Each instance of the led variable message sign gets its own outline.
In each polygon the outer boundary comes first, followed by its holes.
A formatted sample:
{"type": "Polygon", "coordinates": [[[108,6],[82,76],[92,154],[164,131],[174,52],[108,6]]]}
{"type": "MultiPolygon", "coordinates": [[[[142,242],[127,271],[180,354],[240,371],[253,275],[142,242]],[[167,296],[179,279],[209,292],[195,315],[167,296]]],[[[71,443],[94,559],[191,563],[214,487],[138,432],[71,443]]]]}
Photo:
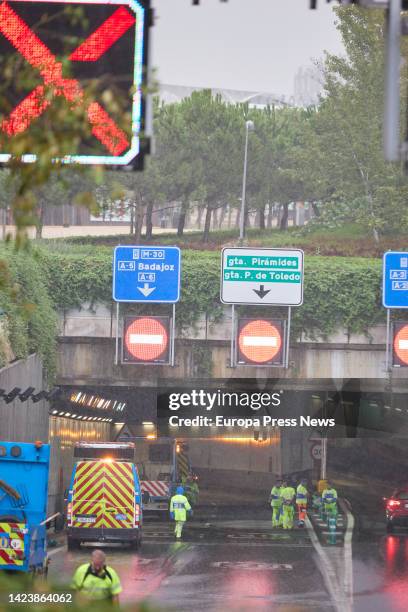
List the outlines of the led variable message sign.
{"type": "MultiPolygon", "coordinates": [[[[65,163],[98,164],[122,166],[136,163],[142,155],[140,132],[144,129],[145,103],[142,88],[145,82],[147,63],[147,39],[151,19],[150,0],[111,0],[107,1],[79,0],[75,2],[32,0],[10,0],[0,2],[0,55],[4,84],[9,59],[16,71],[7,88],[5,98],[8,108],[0,108],[0,162],[7,162],[10,158],[12,139],[44,123],[51,120],[50,110],[58,98],[67,101],[66,117],[75,109],[80,108],[86,118],[87,132],[79,135],[79,148],[61,159],[65,163]],[[111,104],[105,104],[105,97],[108,90],[111,104]]],[[[24,152],[21,159],[25,162],[36,162],[35,137],[31,149],[24,152]]],[[[66,130],[72,130],[74,124],[67,121],[66,130]]]]}

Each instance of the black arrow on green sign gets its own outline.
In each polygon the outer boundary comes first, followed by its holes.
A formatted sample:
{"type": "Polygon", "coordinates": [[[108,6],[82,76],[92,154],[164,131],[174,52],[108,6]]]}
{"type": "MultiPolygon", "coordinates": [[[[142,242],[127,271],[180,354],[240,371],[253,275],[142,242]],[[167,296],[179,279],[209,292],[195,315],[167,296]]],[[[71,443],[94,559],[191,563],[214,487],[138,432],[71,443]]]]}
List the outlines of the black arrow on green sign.
{"type": "Polygon", "coordinates": [[[260,285],[260,288],[258,289],[253,289],[253,290],[262,300],[270,291],[271,290],[266,290],[264,289],[264,285],[260,285]]]}

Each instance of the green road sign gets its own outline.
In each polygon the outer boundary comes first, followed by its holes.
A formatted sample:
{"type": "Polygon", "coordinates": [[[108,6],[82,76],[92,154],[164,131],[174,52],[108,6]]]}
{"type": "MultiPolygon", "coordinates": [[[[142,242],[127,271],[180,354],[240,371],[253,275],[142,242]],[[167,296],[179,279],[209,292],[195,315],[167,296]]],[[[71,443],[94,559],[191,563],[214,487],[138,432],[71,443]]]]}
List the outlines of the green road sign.
{"type": "Polygon", "coordinates": [[[304,256],[303,251],[296,249],[266,249],[224,248],[222,254],[221,299],[222,303],[245,304],[268,304],[294,306],[303,304],[303,266],[304,256]]]}

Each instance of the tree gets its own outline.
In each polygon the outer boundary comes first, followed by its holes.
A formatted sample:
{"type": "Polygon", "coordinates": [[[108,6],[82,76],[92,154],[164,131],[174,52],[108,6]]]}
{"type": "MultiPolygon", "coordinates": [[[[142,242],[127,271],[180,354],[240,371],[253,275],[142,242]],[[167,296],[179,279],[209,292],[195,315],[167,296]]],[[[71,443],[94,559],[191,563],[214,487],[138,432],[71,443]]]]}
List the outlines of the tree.
{"type": "MultiPolygon", "coordinates": [[[[325,95],[314,121],[315,136],[312,140],[308,155],[312,161],[318,147],[318,163],[308,175],[315,177],[325,193],[335,201],[348,202],[350,218],[360,222],[371,228],[374,239],[378,241],[380,232],[397,228],[401,218],[401,204],[405,202],[408,195],[407,187],[400,166],[384,162],[382,147],[382,124],[383,100],[379,92],[383,91],[384,75],[384,12],[374,10],[366,11],[360,8],[338,7],[336,11],[338,19],[338,28],[342,36],[346,54],[345,58],[327,54],[325,65],[325,95]]],[[[403,83],[406,90],[406,78],[403,83]]]]}
{"type": "Polygon", "coordinates": [[[202,184],[202,161],[194,157],[191,142],[190,126],[187,121],[186,114],[186,106],[183,102],[179,104],[163,105],[157,110],[155,127],[157,138],[157,146],[158,170],[161,179],[162,191],[168,201],[181,201],[181,208],[178,221],[177,234],[180,238],[183,234],[187,215],[192,201],[200,200],[200,188],[202,184]]]}
{"type": "Polygon", "coordinates": [[[206,212],[203,237],[204,242],[208,242],[212,215],[215,209],[224,206],[229,200],[237,201],[238,196],[242,164],[241,155],[244,135],[240,119],[240,113],[237,106],[224,103],[220,96],[213,97],[210,89],[198,92],[194,92],[191,97],[181,103],[186,123],[190,128],[190,150],[194,161],[200,165],[200,176],[201,182],[200,189],[206,212]]]}

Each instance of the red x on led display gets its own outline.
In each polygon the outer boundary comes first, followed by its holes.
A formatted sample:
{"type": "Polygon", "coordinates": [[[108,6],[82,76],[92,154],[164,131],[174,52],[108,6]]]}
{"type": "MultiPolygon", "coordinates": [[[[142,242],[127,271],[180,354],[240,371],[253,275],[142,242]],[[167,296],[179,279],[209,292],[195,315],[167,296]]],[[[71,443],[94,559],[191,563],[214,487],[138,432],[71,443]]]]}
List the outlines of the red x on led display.
{"type": "MultiPolygon", "coordinates": [[[[95,142],[86,143],[79,155],[73,154],[71,161],[83,163],[130,163],[139,152],[139,144],[136,132],[141,130],[143,105],[141,90],[146,47],[147,17],[146,13],[148,1],[132,0],[95,3],[91,0],[79,0],[75,2],[54,1],[4,0],[0,2],[0,44],[0,51],[18,52],[33,69],[40,83],[15,103],[14,109],[0,121],[0,130],[10,138],[25,131],[48,110],[56,96],[63,96],[69,103],[70,107],[82,107],[86,113],[95,142]],[[108,87],[110,78],[117,88],[117,82],[129,103],[126,110],[131,118],[126,130],[105,110],[100,102],[87,100],[82,82],[91,78],[103,80],[103,88],[108,87]],[[71,63],[72,73],[77,78],[66,78],[59,55],[67,41],[80,41],[68,54],[65,47],[63,52],[71,63]],[[72,20],[72,13],[63,9],[80,6],[83,11],[83,20],[72,20]],[[36,24],[53,21],[51,29],[44,29],[45,34],[37,35],[36,24]],[[96,156],[88,150],[99,143],[96,156]],[[86,36],[83,29],[89,29],[86,36]]],[[[0,161],[6,161],[6,153],[0,155],[0,161]]]]}

